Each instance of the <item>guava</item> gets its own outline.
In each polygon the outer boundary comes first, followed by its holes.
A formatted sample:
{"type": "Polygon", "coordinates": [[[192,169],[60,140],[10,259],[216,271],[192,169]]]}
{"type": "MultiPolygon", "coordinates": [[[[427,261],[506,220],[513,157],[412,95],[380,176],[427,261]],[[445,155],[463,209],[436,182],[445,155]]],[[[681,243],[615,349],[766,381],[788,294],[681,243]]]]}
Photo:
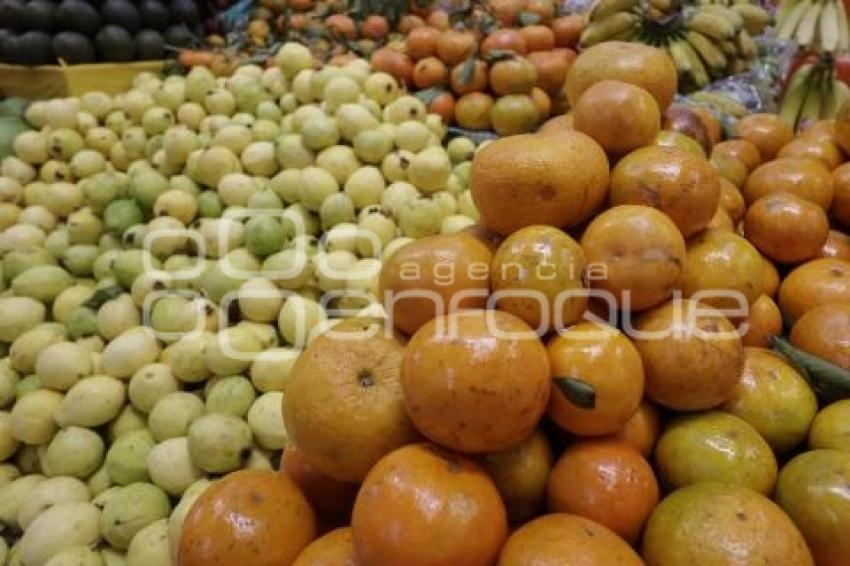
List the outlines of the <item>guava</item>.
{"type": "MultiPolygon", "coordinates": [[[[131,378],[128,388],[128,397],[133,406],[145,413],[149,413],[160,399],[171,393],[180,390],[180,384],[173,376],[169,366],[161,363],[153,363],[142,367],[131,378]]],[[[169,299],[165,297],[161,300],[169,299]]]]}
{"type": "Polygon", "coordinates": [[[429,195],[438,205],[444,218],[453,215],[457,212],[457,199],[452,194],[447,191],[439,191],[429,195]]]}
{"type": "Polygon", "coordinates": [[[86,481],[86,485],[92,497],[96,497],[108,489],[113,486],[112,482],[109,476],[108,471],[104,462],[86,481]]]}
{"type": "Polygon", "coordinates": [[[100,511],[89,502],[71,502],[57,504],[45,510],[34,519],[20,541],[20,558],[23,565],[45,564],[55,555],[67,549],[82,546],[95,546],[101,538],[100,526],[101,518],[100,511]]]}
{"type": "Polygon", "coordinates": [[[476,221],[480,218],[480,214],[475,205],[471,191],[468,190],[461,193],[458,197],[458,209],[460,213],[476,221]]]}
{"type": "Polygon", "coordinates": [[[228,376],[216,381],[210,389],[206,399],[205,407],[208,414],[215,413],[229,414],[242,418],[246,416],[256,396],[253,386],[249,380],[241,376],[228,376]]]}
{"type": "Polygon", "coordinates": [[[319,214],[323,230],[328,230],[335,226],[344,222],[349,222],[355,219],[355,205],[350,195],[346,193],[338,192],[327,197],[322,203],[319,210],[319,214]]]}
{"type": "Polygon", "coordinates": [[[207,344],[203,357],[208,369],[215,375],[223,376],[239,374],[250,366],[252,356],[263,350],[263,345],[254,334],[246,329],[237,327],[232,327],[219,332],[216,339],[207,344]]]}
{"type": "Polygon", "coordinates": [[[198,397],[190,393],[179,391],[168,394],[160,399],[149,414],[148,425],[151,433],[158,442],[187,435],[190,424],[204,413],[204,404],[198,397]]]}
{"type": "Polygon", "coordinates": [[[188,127],[184,125],[177,125],[179,126],[170,127],[163,133],[163,146],[168,160],[174,163],[179,164],[185,163],[191,153],[200,147],[200,143],[197,135],[188,127]]]}
{"type": "Polygon", "coordinates": [[[211,89],[215,88],[217,83],[215,75],[211,72],[209,68],[201,66],[196,66],[187,74],[185,82],[185,96],[187,100],[198,103],[203,101],[206,95],[211,89]]]}
{"type": "Polygon", "coordinates": [[[22,502],[18,511],[18,523],[22,530],[26,530],[35,518],[42,512],[55,505],[63,503],[88,502],[91,498],[89,490],[85,483],[73,477],[53,477],[39,483],[22,502]]]}
{"type": "Polygon", "coordinates": [[[421,196],[419,190],[411,183],[404,181],[397,181],[390,184],[384,192],[381,198],[381,203],[382,207],[385,212],[398,220],[400,217],[403,207],[410,202],[415,200],[421,196]]]}
{"type": "Polygon", "coordinates": [[[299,169],[313,165],[315,158],[315,154],[304,145],[301,135],[292,133],[283,135],[276,140],[275,149],[276,157],[281,166],[285,169],[299,169]]]}
{"type": "Polygon", "coordinates": [[[99,551],[81,545],[71,547],[64,549],[51,557],[43,566],[103,566],[103,562],[99,551]]]}
{"type": "Polygon", "coordinates": [[[78,101],[68,98],[56,98],[46,102],[46,120],[45,124],[51,128],[74,128],[78,126],[77,117],[80,107],[78,101]]]}
{"type": "Polygon", "coordinates": [[[109,157],[112,146],[120,141],[115,132],[109,128],[97,126],[93,128],[86,133],[84,140],[87,148],[99,152],[105,157],[109,157]]]}
{"type": "Polygon", "coordinates": [[[283,420],[282,410],[283,398],[283,393],[279,391],[266,392],[255,400],[248,413],[247,420],[254,434],[255,439],[260,447],[267,450],[282,450],[288,438],[285,428],[281,424],[283,420]]]}
{"type": "Polygon", "coordinates": [[[314,61],[309,49],[302,44],[295,42],[287,42],[280,47],[275,57],[275,63],[287,79],[291,80],[302,70],[312,69],[314,61]]]}
{"type": "Polygon", "coordinates": [[[135,535],[150,524],[162,519],[167,519],[172,510],[167,494],[161,489],[153,484],[140,482],[121,488],[116,495],[108,500],[102,511],[100,526],[104,539],[114,548],[123,550],[127,549],[135,535]]]}
{"type": "Polygon", "coordinates": [[[273,177],[270,181],[270,187],[282,200],[288,204],[294,203],[298,201],[300,188],[302,183],[301,169],[285,169],[273,177]]]}
{"type": "Polygon", "coordinates": [[[398,148],[416,153],[425,149],[428,145],[428,141],[432,133],[423,122],[415,120],[407,120],[398,124],[395,137],[395,144],[398,148]]]}
{"type": "Polygon", "coordinates": [[[345,184],[344,189],[345,193],[352,199],[355,208],[360,209],[372,204],[376,204],[381,202],[381,198],[386,188],[385,180],[380,170],[373,166],[365,166],[357,169],[350,175],[345,184]]]}
{"type": "Polygon", "coordinates": [[[193,463],[189,449],[188,438],[184,437],[174,437],[166,440],[156,445],[150,452],[148,456],[148,472],[152,482],[172,496],[181,496],[189,486],[203,477],[203,472],[193,463]]]}
{"type": "Polygon", "coordinates": [[[117,134],[121,134],[131,123],[129,118],[123,110],[117,109],[108,113],[104,120],[104,125],[108,128],[112,130],[117,134]]]}
{"type": "Polygon", "coordinates": [[[399,211],[399,226],[404,235],[418,239],[439,233],[443,217],[443,212],[439,204],[431,198],[421,197],[404,202],[399,211]]]}
{"type": "Polygon", "coordinates": [[[237,104],[236,97],[230,92],[225,89],[213,89],[204,97],[203,104],[208,114],[212,115],[229,116],[233,115],[237,108],[237,104]]]}
{"type": "Polygon", "coordinates": [[[355,136],[352,143],[354,152],[356,157],[363,162],[376,165],[381,163],[382,161],[393,148],[393,139],[383,130],[376,128],[361,131],[355,136]]]}
{"type": "Polygon", "coordinates": [[[127,553],[127,563],[132,566],[161,566],[171,564],[171,559],[168,535],[168,520],[163,518],[148,525],[136,533],[129,545],[127,553]]]}
{"type": "Polygon", "coordinates": [[[68,392],[64,398],[60,398],[60,402],[54,411],[54,417],[59,426],[95,427],[103,425],[114,419],[122,410],[126,396],[124,384],[116,379],[105,375],[96,375],[79,380],[68,392]]]}
{"type": "Polygon", "coordinates": [[[303,250],[287,249],[267,257],[262,266],[262,272],[274,282],[277,287],[288,290],[296,290],[308,282],[312,274],[312,266],[308,255],[303,250]]]}
{"type": "Polygon", "coordinates": [[[203,119],[207,117],[206,112],[203,106],[197,102],[185,102],[176,109],[176,114],[177,122],[193,130],[198,130],[203,119]]]}
{"type": "Polygon", "coordinates": [[[35,371],[44,387],[60,391],[67,391],[81,379],[89,375],[92,369],[91,356],[89,351],[75,343],[67,341],[60,341],[52,344],[43,349],[36,360],[35,371]]]}
{"type": "Polygon", "coordinates": [[[188,435],[189,449],[194,463],[201,469],[210,473],[227,473],[240,468],[245,458],[249,455],[252,444],[252,431],[248,424],[240,418],[228,414],[214,413],[205,415],[197,419],[190,425],[188,435]]]}
{"type": "Polygon", "coordinates": [[[359,232],[362,233],[370,234],[374,237],[358,237],[356,244],[356,250],[359,256],[364,258],[373,257],[375,258],[380,257],[381,252],[392,240],[395,236],[396,230],[396,224],[392,219],[380,212],[374,212],[360,219],[358,223],[359,232]]]}
{"type": "Polygon", "coordinates": [[[209,187],[217,187],[221,179],[226,175],[230,173],[238,173],[242,171],[242,167],[238,157],[233,152],[226,148],[222,147],[211,147],[200,154],[197,165],[196,178],[193,177],[194,180],[209,187]]]}
{"type": "Polygon", "coordinates": [[[112,340],[124,332],[139,325],[141,321],[141,315],[130,294],[122,294],[114,299],[107,300],[100,308],[97,312],[96,317],[97,332],[107,340],[112,340]]]}
{"type": "Polygon", "coordinates": [[[385,106],[394,100],[399,96],[399,87],[394,77],[385,72],[377,72],[369,75],[365,80],[363,84],[363,92],[369,98],[375,101],[382,106],[385,106]]]}
{"type": "Polygon", "coordinates": [[[124,93],[122,100],[122,108],[129,118],[129,119],[138,124],[141,123],[144,116],[147,111],[154,106],[155,102],[152,96],[147,91],[136,89],[124,93]]]}
{"type": "Polygon", "coordinates": [[[291,374],[292,368],[300,353],[297,349],[283,347],[269,348],[257,356],[250,369],[250,374],[253,385],[259,391],[265,393],[272,391],[284,391],[291,374]]]}
{"type": "Polygon", "coordinates": [[[352,142],[360,132],[378,128],[380,121],[363,106],[357,103],[346,103],[341,105],[336,112],[335,118],[341,137],[347,141],[352,142]]]}
{"type": "Polygon", "coordinates": [[[141,327],[136,327],[123,332],[107,345],[102,354],[101,361],[101,370],[108,375],[118,378],[124,379],[128,378],[142,367],[155,361],[160,353],[160,347],[156,340],[148,330],[141,327]]]}
{"type": "Polygon", "coordinates": [[[407,171],[408,180],[424,193],[431,193],[445,189],[452,168],[449,157],[441,147],[429,147],[416,154],[411,161],[407,171]]]}
{"type": "MultiPolygon", "coordinates": [[[[35,362],[42,350],[51,344],[65,340],[67,335],[63,325],[56,323],[43,323],[19,335],[12,343],[9,349],[8,356],[13,369],[25,375],[33,372],[35,368],[35,362]]],[[[19,278],[25,276],[32,271],[43,268],[39,267],[24,273],[19,278]]]]}
{"type": "Polygon", "coordinates": [[[428,113],[424,103],[414,96],[410,95],[402,95],[397,98],[385,106],[383,112],[384,121],[395,124],[400,124],[405,121],[410,120],[424,121],[428,113]]]}
{"type": "Polygon", "coordinates": [[[20,159],[16,157],[9,155],[0,162],[0,173],[2,176],[12,178],[20,184],[25,185],[35,179],[37,173],[34,167],[20,159]]]}
{"type": "Polygon", "coordinates": [[[32,165],[39,165],[48,160],[48,139],[42,132],[32,131],[24,131],[14,138],[13,145],[13,150],[17,156],[24,161],[32,165]]]}
{"type": "Polygon", "coordinates": [[[115,484],[125,486],[138,482],[148,481],[147,464],[147,458],[155,444],[154,438],[148,430],[143,429],[130,432],[118,437],[109,449],[106,455],[106,465],[110,478],[115,484]]]}
{"type": "Polygon", "coordinates": [[[83,208],[72,213],[68,216],[66,224],[71,245],[72,244],[98,244],[104,229],[103,223],[98,215],[88,208],[83,208]]]}
{"type": "Polygon", "coordinates": [[[334,113],[344,104],[357,102],[360,95],[360,86],[356,80],[349,76],[343,74],[332,78],[325,84],[322,97],[326,104],[329,112],[334,113]]]}
{"type": "Polygon", "coordinates": [[[301,183],[299,186],[299,202],[309,210],[318,212],[322,204],[326,198],[338,192],[340,187],[339,182],[333,175],[324,168],[311,166],[306,168],[301,171],[301,183]]]}
{"type": "Polygon", "coordinates": [[[328,318],[323,307],[315,301],[298,296],[290,296],[285,301],[278,318],[278,327],[282,336],[291,345],[297,348],[303,348],[306,344],[311,331],[320,323],[328,318]]]}
{"type": "Polygon", "coordinates": [[[8,527],[15,528],[19,528],[18,519],[19,511],[24,502],[28,499],[35,488],[47,479],[42,475],[36,474],[31,474],[18,477],[0,486],[0,523],[8,527]]]}

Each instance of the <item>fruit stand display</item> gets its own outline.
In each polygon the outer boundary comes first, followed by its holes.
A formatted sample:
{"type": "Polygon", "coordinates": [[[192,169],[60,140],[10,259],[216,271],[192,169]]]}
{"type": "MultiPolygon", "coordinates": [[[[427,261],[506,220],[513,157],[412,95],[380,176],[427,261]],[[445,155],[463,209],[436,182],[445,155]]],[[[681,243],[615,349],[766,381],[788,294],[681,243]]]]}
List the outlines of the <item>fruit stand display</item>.
{"type": "MultiPolygon", "coordinates": [[[[61,34],[79,33],[97,49],[102,30],[118,26],[124,39],[149,28],[164,37],[175,25],[192,39],[164,47],[170,60],[151,72],[125,56],[126,86],[80,83],[78,92],[0,102],[0,566],[324,566],[732,565],[845,566],[850,554],[850,103],[845,94],[843,4],[806,1],[768,9],[748,2],[686,4],[608,0],[559,6],[545,0],[499,0],[463,3],[218,2],[0,2],[0,47],[47,37],[54,57],[66,46],[61,34]],[[54,15],[79,4],[100,19],[85,30],[64,29],[87,18],[54,15]],[[53,4],[50,27],[38,22],[53,4]]],[[[44,66],[0,66],[0,80],[35,78],[44,66]]]]}

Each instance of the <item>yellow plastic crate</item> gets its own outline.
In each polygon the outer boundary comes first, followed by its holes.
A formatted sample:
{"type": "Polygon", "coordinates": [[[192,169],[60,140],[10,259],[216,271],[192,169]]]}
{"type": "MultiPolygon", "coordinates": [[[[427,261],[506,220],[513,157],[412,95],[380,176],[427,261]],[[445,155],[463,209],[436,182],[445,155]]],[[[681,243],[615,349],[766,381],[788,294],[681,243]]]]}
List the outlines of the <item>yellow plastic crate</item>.
{"type": "Polygon", "coordinates": [[[144,61],[118,64],[110,63],[75,65],[71,66],[57,65],[31,67],[0,64],[0,93],[7,97],[19,97],[27,99],[39,99],[74,96],[80,96],[85,93],[97,90],[113,95],[127,90],[130,86],[134,77],[141,72],[150,72],[159,73],[164,65],[164,61],[144,61]]]}

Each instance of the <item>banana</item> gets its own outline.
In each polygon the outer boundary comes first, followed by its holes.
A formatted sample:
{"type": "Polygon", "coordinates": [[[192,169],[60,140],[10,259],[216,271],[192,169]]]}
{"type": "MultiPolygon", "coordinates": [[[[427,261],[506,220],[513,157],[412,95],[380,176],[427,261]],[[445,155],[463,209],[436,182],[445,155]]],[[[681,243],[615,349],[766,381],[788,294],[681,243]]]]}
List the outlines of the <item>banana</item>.
{"type": "Polygon", "coordinates": [[[618,12],[602,21],[592,22],[587,26],[581,35],[580,42],[582,46],[591,46],[609,39],[628,30],[636,28],[639,23],[640,17],[636,14],[628,12],[618,12]]]}
{"type": "Polygon", "coordinates": [[[765,10],[760,6],[747,3],[735,4],[730,8],[740,15],[744,23],[744,29],[752,36],[756,36],[761,34],[765,28],[773,23],[773,17],[765,10]]]}
{"type": "Polygon", "coordinates": [[[837,0],[826,0],[824,7],[819,19],[819,39],[822,50],[829,53],[835,52],[838,46],[840,30],[839,29],[839,15],[837,5],[837,0]]]}
{"type": "Polygon", "coordinates": [[[809,82],[809,88],[797,119],[797,129],[801,130],[809,126],[810,124],[819,120],[821,115],[824,83],[823,77],[824,73],[819,70],[812,77],[809,82]]]}
{"type": "Polygon", "coordinates": [[[801,65],[790,78],[785,88],[784,93],[780,102],[779,115],[789,124],[794,127],[796,123],[802,107],[805,100],[810,80],[815,71],[815,65],[809,62],[801,65]]]}
{"type": "Polygon", "coordinates": [[[678,40],[682,47],[683,52],[685,53],[690,61],[691,70],[687,73],[695,85],[699,88],[706,86],[710,82],[710,78],[704,65],[698,54],[691,45],[691,44],[683,40],[678,40]]]}
{"type": "Polygon", "coordinates": [[[824,5],[820,2],[814,2],[807,10],[799,24],[794,35],[795,39],[800,46],[807,47],[812,45],[815,37],[816,26],[824,5]]]}
{"type": "Polygon", "coordinates": [[[704,91],[699,91],[688,96],[694,101],[711,106],[719,110],[724,113],[737,117],[742,117],[747,114],[747,109],[743,104],[732,98],[721,93],[704,91]]]}
{"type": "Polygon", "coordinates": [[[821,114],[822,119],[835,118],[841,101],[841,93],[840,88],[833,72],[828,72],[825,81],[825,85],[823,93],[823,104],[821,114]]]}
{"type": "Polygon", "coordinates": [[[653,8],[661,12],[667,13],[673,11],[678,5],[677,0],[649,0],[649,5],[653,8]]]}
{"type": "Polygon", "coordinates": [[[734,26],[727,20],[714,14],[702,11],[696,11],[687,23],[687,28],[697,31],[710,38],[720,40],[732,39],[735,34],[734,26]]]}
{"type": "Polygon", "coordinates": [[[780,14],[778,20],[777,36],[781,39],[788,40],[792,38],[798,26],[810,8],[814,5],[812,0],[802,0],[798,2],[783,2],[782,6],[788,6],[784,12],[780,7],[780,14]]]}
{"type": "Polygon", "coordinates": [[[733,25],[735,32],[736,32],[743,28],[744,22],[742,16],[735,11],[722,5],[714,4],[713,5],[703,6],[699,8],[699,12],[704,12],[716,15],[728,21],[733,25]]]}
{"type": "Polygon", "coordinates": [[[693,68],[689,55],[682,47],[683,43],[681,40],[676,40],[667,45],[667,50],[677,69],[680,74],[686,74],[691,72],[693,68]]]}
{"type": "Polygon", "coordinates": [[[596,22],[601,21],[617,13],[631,10],[638,6],[638,0],[598,0],[595,4],[590,14],[590,22],[596,22]]]}
{"type": "Polygon", "coordinates": [[[744,28],[738,34],[736,38],[736,43],[739,55],[745,59],[752,59],[757,57],[758,53],[758,48],[751,36],[744,28]]]}
{"type": "Polygon", "coordinates": [[[690,30],[685,33],[685,37],[692,47],[700,56],[703,61],[713,70],[719,71],[724,69],[727,64],[727,60],[726,56],[716,44],[702,34],[693,30],[690,30]]]}
{"type": "Polygon", "coordinates": [[[731,40],[726,41],[722,41],[716,43],[727,58],[735,58],[738,54],[738,48],[735,42],[731,40]]]}
{"type": "Polygon", "coordinates": [[[837,47],[838,51],[845,52],[850,50],[850,31],[848,21],[848,14],[843,0],[836,0],[836,6],[838,17],[838,24],[839,34],[837,47]]]}

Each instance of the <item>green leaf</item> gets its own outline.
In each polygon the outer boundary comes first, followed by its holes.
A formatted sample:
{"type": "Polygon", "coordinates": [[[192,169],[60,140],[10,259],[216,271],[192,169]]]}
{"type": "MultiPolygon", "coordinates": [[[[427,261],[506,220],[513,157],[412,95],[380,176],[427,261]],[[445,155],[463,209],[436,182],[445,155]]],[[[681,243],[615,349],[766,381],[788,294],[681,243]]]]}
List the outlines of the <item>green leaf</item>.
{"type": "Polygon", "coordinates": [[[807,380],[818,396],[827,401],[832,401],[850,397],[850,372],[819,357],[798,349],[782,337],[775,336],[770,338],[770,342],[773,349],[787,358],[807,380]]]}
{"type": "Polygon", "coordinates": [[[414,96],[422,102],[425,106],[429,106],[433,101],[437,97],[446,90],[438,86],[437,86],[415,92],[414,96]]]}
{"type": "Polygon", "coordinates": [[[596,404],[596,395],[595,388],[590,384],[578,378],[570,377],[556,377],[554,381],[559,390],[571,404],[583,409],[594,409],[596,404]]]}
{"type": "Polygon", "coordinates": [[[476,67],[477,58],[473,52],[464,63],[458,78],[459,85],[466,85],[470,83],[474,76],[476,67]]]}
{"type": "Polygon", "coordinates": [[[96,311],[106,302],[116,298],[124,292],[122,286],[114,285],[104,288],[98,289],[88,300],[84,302],[82,306],[96,311]]]}
{"type": "Polygon", "coordinates": [[[528,26],[538,24],[541,20],[540,15],[532,12],[525,11],[521,11],[518,15],[518,20],[521,26],[528,26]]]}
{"type": "Polygon", "coordinates": [[[513,59],[517,57],[517,54],[513,50],[499,49],[493,49],[488,53],[487,58],[488,62],[492,63],[500,61],[513,59]]]}
{"type": "Polygon", "coordinates": [[[451,13],[449,17],[449,23],[452,28],[459,23],[466,23],[472,15],[472,7],[470,6],[469,8],[456,10],[451,13]]]}
{"type": "Polygon", "coordinates": [[[482,16],[479,24],[479,28],[482,33],[486,36],[499,27],[498,22],[490,14],[485,12],[482,16]]]}

